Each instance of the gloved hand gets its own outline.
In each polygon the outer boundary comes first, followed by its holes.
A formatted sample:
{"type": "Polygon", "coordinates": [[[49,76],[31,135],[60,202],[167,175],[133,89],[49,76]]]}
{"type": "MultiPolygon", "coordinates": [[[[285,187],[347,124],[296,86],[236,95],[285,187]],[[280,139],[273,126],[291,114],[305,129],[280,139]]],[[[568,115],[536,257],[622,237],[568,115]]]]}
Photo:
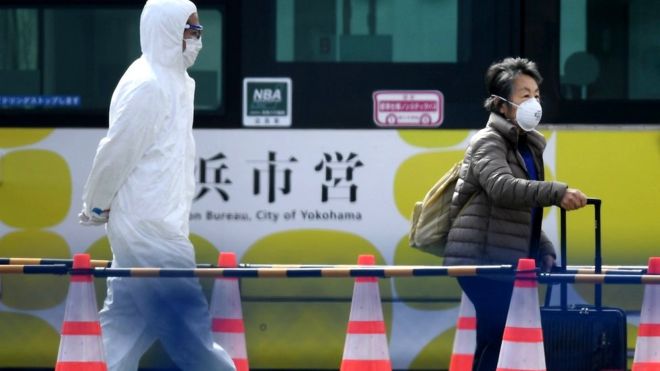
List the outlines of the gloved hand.
{"type": "Polygon", "coordinates": [[[98,208],[92,209],[91,215],[87,215],[87,214],[84,208],[79,214],[79,223],[86,226],[95,226],[102,225],[108,222],[110,210],[102,210],[98,208]]]}

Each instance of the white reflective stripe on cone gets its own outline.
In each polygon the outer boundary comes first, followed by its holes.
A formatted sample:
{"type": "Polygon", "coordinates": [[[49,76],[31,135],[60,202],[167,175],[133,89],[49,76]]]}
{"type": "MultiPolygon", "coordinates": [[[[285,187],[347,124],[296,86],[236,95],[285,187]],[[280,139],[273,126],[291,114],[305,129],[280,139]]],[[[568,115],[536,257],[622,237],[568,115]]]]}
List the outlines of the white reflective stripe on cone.
{"type": "Polygon", "coordinates": [[[350,321],[382,321],[383,319],[378,282],[356,282],[354,288],[352,305],[351,306],[350,321]]]}
{"type": "Polygon", "coordinates": [[[640,319],[646,323],[656,324],[660,324],[660,285],[646,285],[644,292],[644,297],[643,306],[641,312],[640,319]]]}
{"type": "Polygon", "coordinates": [[[516,287],[513,293],[509,313],[506,324],[507,327],[513,327],[536,328],[540,327],[540,310],[525,310],[528,308],[538,308],[538,297],[537,288],[528,288],[516,287]],[[514,316],[510,314],[514,312],[514,316]]]}
{"type": "Polygon", "coordinates": [[[643,337],[643,341],[640,342],[641,337],[637,337],[637,345],[635,351],[635,356],[634,358],[635,362],[659,362],[658,366],[660,370],[660,337],[654,337],[643,337]]]}
{"type": "Polygon", "coordinates": [[[75,321],[92,322],[98,321],[98,312],[96,300],[90,300],[95,298],[95,289],[93,284],[89,282],[70,282],[70,285],[67,297],[65,314],[66,313],[69,318],[65,318],[65,320],[75,318],[75,321]]]}
{"type": "Polygon", "coordinates": [[[457,335],[453,346],[452,353],[457,354],[474,354],[476,347],[476,330],[456,330],[461,332],[457,335]]]}
{"type": "MultiPolygon", "coordinates": [[[[645,320],[646,323],[660,325],[660,300],[659,301],[658,299],[658,303],[653,303],[653,305],[649,305],[649,310],[647,311],[651,313],[644,313],[641,315],[645,315],[646,318],[640,316],[640,318],[645,320]],[[652,311],[651,308],[655,308],[652,311]]],[[[659,298],[660,299],[660,291],[658,294],[659,298]]],[[[647,295],[645,296],[649,296],[651,295],[647,295]]],[[[660,287],[657,288],[660,289],[660,287]]]]}
{"type": "Polygon", "coordinates": [[[237,280],[233,279],[216,279],[215,284],[211,307],[212,309],[212,317],[231,318],[242,318],[242,311],[240,297],[240,293],[237,280]]]}
{"type": "Polygon", "coordinates": [[[515,342],[503,341],[498,363],[497,367],[500,368],[516,370],[546,370],[543,343],[537,342],[533,343],[515,342]]]}
{"type": "Polygon", "coordinates": [[[105,361],[102,356],[103,354],[102,341],[99,335],[64,335],[61,337],[60,348],[57,361],[70,362],[105,361]]]}
{"type": "Polygon", "coordinates": [[[461,298],[461,303],[459,308],[459,312],[462,318],[463,317],[476,317],[476,312],[473,304],[465,293],[463,291],[461,298]]]}
{"type": "Polygon", "coordinates": [[[217,332],[213,334],[215,342],[222,346],[230,355],[232,358],[236,358],[247,359],[246,345],[243,333],[221,333],[217,332]]]}
{"type": "Polygon", "coordinates": [[[348,334],[346,340],[343,355],[343,359],[358,360],[389,360],[389,354],[386,335],[384,334],[348,334]]]}

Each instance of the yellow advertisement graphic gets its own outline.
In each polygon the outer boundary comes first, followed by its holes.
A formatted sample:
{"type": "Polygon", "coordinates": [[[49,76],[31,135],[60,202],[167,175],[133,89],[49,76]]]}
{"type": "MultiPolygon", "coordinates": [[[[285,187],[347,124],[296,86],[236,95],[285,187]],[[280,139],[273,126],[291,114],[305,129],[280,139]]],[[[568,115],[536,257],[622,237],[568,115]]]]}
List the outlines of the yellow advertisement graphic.
{"type": "MultiPolygon", "coordinates": [[[[451,165],[461,158],[474,130],[344,130],[332,131],[206,130],[195,132],[198,145],[198,164],[206,164],[204,183],[197,172],[198,190],[190,222],[198,263],[215,263],[218,251],[235,251],[241,264],[354,264],[359,254],[374,254],[377,264],[400,265],[442,265],[442,259],[408,247],[407,234],[413,205],[451,165]],[[277,166],[286,166],[288,178],[269,188],[267,171],[270,157],[277,166]],[[261,143],[246,148],[243,143],[261,143]]],[[[89,252],[93,259],[111,259],[111,252],[103,228],[83,228],[77,222],[81,193],[98,141],[105,133],[99,129],[0,129],[0,257],[71,258],[75,253],[89,252]]],[[[660,130],[637,131],[554,130],[543,132],[549,142],[545,154],[546,178],[565,182],[590,196],[602,199],[603,263],[609,265],[646,265],[649,257],[660,254],[660,130]]],[[[257,368],[306,369],[337,369],[341,361],[353,285],[353,279],[326,278],[250,279],[241,280],[243,309],[250,366],[257,368]]],[[[448,368],[461,290],[452,277],[416,277],[378,280],[393,367],[435,370],[448,368]]],[[[68,282],[67,277],[36,275],[3,275],[0,279],[0,367],[54,367],[68,282]]],[[[568,213],[568,264],[592,265],[594,252],[593,211],[588,208],[568,213]]],[[[604,285],[603,304],[629,310],[629,348],[634,347],[636,330],[635,314],[641,308],[642,285],[604,285]]],[[[142,360],[144,367],[166,367],[172,363],[157,344],[142,360]]],[[[544,211],[544,228],[557,247],[559,214],[554,207],[544,211]]],[[[593,285],[574,285],[575,299],[593,303],[593,285]]],[[[98,306],[105,295],[105,281],[96,278],[98,306]]],[[[202,283],[208,299],[214,280],[204,279],[202,283]]]]}

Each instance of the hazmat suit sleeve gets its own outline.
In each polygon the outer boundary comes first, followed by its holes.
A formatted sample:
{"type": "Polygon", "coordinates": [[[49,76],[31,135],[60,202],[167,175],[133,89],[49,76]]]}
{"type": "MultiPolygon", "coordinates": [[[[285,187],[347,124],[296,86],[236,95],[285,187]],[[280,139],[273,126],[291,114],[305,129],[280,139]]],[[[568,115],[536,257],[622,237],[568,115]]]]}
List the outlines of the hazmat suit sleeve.
{"type": "Polygon", "coordinates": [[[110,123],[108,133],[100,142],[94,159],[92,168],[83,191],[83,209],[81,217],[83,224],[82,215],[86,215],[93,219],[103,222],[107,218],[111,203],[120,188],[139,160],[154,142],[159,129],[159,125],[163,120],[163,107],[165,100],[164,95],[158,86],[152,81],[144,81],[134,86],[124,86],[123,90],[116,93],[110,108],[110,123]]]}

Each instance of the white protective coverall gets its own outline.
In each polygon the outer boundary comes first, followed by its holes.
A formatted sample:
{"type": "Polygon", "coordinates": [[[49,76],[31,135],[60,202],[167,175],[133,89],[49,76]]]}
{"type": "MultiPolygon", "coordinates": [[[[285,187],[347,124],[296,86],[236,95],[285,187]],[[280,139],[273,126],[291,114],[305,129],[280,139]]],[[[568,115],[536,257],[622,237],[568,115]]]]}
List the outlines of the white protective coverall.
{"type": "MultiPolygon", "coordinates": [[[[187,75],[182,54],[182,44],[184,27],[190,15],[196,12],[196,6],[188,0],[148,0],[143,10],[140,23],[141,57],[132,63],[121,79],[112,96],[109,117],[109,131],[99,144],[83,196],[83,214],[94,215],[92,209],[110,210],[106,229],[113,253],[112,266],[118,268],[145,267],[195,268],[194,248],[188,238],[189,230],[188,220],[195,187],[194,172],[195,146],[192,129],[195,82],[187,75]]],[[[137,370],[141,356],[158,338],[178,367],[184,370],[236,370],[230,357],[221,347],[213,342],[208,306],[197,278],[115,278],[107,279],[108,288],[106,300],[100,314],[104,344],[109,370],[137,370]]]]}

